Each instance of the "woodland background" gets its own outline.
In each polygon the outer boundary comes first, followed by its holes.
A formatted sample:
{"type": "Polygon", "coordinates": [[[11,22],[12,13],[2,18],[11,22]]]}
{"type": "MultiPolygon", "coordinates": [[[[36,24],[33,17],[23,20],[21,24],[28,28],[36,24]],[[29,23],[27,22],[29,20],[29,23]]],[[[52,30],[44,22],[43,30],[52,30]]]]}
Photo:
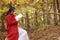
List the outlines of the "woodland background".
{"type": "Polygon", "coordinates": [[[60,0],[0,0],[0,40],[4,40],[6,32],[5,27],[5,21],[6,13],[11,5],[16,8],[16,15],[18,15],[20,13],[24,14],[22,15],[26,17],[21,18],[21,19],[18,24],[19,24],[19,26],[26,30],[27,30],[30,40],[60,40],[60,0]]]}

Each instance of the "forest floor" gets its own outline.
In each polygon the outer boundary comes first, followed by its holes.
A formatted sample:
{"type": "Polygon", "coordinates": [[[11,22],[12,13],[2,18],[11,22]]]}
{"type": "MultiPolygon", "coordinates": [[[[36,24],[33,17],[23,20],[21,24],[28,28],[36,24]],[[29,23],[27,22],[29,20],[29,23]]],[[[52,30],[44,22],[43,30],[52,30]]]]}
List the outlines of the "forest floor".
{"type": "Polygon", "coordinates": [[[47,26],[47,27],[42,29],[38,28],[34,29],[35,28],[31,28],[28,32],[30,40],[60,40],[60,26],[47,26]]]}
{"type": "MultiPolygon", "coordinates": [[[[44,28],[34,27],[28,28],[30,29],[26,31],[28,31],[29,39],[32,40],[60,40],[60,26],[48,26],[44,28]]],[[[4,36],[5,37],[3,33],[0,33],[0,40],[4,40],[4,36]]]]}

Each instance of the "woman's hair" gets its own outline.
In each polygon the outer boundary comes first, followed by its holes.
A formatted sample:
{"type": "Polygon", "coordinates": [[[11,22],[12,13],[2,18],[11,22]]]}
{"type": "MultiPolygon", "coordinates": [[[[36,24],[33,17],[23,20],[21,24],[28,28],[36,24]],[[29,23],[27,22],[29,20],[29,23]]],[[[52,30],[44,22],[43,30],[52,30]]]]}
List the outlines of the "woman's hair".
{"type": "Polygon", "coordinates": [[[14,12],[15,8],[14,7],[10,7],[8,13],[7,11],[7,15],[11,13],[9,12],[14,12]]]}

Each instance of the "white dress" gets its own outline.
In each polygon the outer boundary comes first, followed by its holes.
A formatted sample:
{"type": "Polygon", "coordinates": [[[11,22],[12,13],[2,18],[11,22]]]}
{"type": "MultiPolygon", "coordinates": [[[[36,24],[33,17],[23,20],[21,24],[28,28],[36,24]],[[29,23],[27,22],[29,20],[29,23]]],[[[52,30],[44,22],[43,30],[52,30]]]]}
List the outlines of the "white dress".
{"type": "MultiPolygon", "coordinates": [[[[19,35],[18,40],[29,40],[28,36],[27,31],[19,27],[18,28],[19,35]]],[[[22,14],[20,14],[15,17],[17,21],[22,17],[22,14]]]]}
{"type": "Polygon", "coordinates": [[[29,40],[27,32],[23,29],[18,27],[18,29],[19,35],[18,40],[29,40]]]}

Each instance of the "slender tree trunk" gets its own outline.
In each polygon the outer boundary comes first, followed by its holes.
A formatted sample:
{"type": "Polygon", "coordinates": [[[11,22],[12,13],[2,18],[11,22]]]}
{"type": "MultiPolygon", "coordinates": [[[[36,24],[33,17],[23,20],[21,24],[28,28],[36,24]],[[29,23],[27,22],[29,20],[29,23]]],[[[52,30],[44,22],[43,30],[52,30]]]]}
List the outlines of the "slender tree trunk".
{"type": "Polygon", "coordinates": [[[21,18],[21,21],[22,27],[24,23],[23,18],[21,18]]]}
{"type": "Polygon", "coordinates": [[[37,16],[37,12],[35,10],[35,24],[37,27],[38,23],[37,16]]]}
{"type": "MultiPolygon", "coordinates": [[[[58,12],[60,14],[60,9],[59,4],[59,0],[56,0],[58,12]]],[[[60,15],[59,16],[59,23],[60,21],[60,15]]]]}
{"type": "Polygon", "coordinates": [[[54,16],[54,24],[57,25],[58,24],[57,20],[56,9],[56,0],[53,0],[53,4],[54,16]]]}
{"type": "Polygon", "coordinates": [[[47,22],[48,26],[50,23],[50,19],[51,17],[49,12],[47,15],[47,22]]]}
{"type": "Polygon", "coordinates": [[[49,12],[50,12],[48,6],[49,8],[48,0],[46,0],[46,7],[47,19],[47,23],[49,26],[50,22],[51,16],[49,12]]]}
{"type": "Polygon", "coordinates": [[[29,19],[28,12],[26,14],[26,24],[29,29],[30,26],[29,19]]]}
{"type": "Polygon", "coordinates": [[[45,16],[45,9],[43,8],[44,6],[45,0],[42,0],[43,4],[42,2],[42,6],[43,16],[43,23],[45,24],[46,19],[45,16]]]}

